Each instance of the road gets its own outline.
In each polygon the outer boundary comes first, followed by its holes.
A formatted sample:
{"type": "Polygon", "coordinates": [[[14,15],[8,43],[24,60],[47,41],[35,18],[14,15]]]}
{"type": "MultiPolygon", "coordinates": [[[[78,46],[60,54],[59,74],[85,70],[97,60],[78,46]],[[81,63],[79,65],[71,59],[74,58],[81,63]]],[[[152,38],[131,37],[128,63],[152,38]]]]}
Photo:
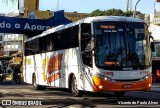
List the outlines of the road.
{"type": "MultiPolygon", "coordinates": [[[[41,108],[111,108],[130,107],[134,108],[141,107],[160,107],[160,84],[154,84],[153,87],[152,91],[137,91],[127,92],[123,98],[118,99],[112,94],[114,93],[99,93],[101,94],[86,93],[81,97],[73,97],[71,93],[69,93],[67,89],[48,88],[47,90],[43,91],[37,91],[33,90],[32,85],[24,84],[14,84],[14,82],[10,81],[5,81],[4,83],[0,85],[0,99],[7,100],[12,100],[12,104],[16,105],[18,101],[25,102],[35,102],[35,101],[40,103],[37,104],[41,104],[44,106],[32,106],[30,107],[41,108]]],[[[4,108],[16,108],[14,107],[22,108],[22,106],[1,106],[4,108]]]]}

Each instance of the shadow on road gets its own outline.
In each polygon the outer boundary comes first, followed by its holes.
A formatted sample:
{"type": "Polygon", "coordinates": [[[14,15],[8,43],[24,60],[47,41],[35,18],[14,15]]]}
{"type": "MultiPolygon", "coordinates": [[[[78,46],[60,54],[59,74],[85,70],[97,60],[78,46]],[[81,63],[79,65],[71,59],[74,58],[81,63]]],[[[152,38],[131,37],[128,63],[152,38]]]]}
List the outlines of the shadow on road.
{"type": "MultiPolygon", "coordinates": [[[[0,89],[0,98],[6,98],[11,97],[15,98],[17,97],[22,100],[25,99],[34,99],[41,100],[43,105],[50,105],[50,107],[45,107],[48,108],[59,108],[71,106],[78,105],[82,108],[84,107],[93,108],[97,107],[97,105],[102,105],[107,107],[107,105],[118,105],[118,101],[135,101],[139,100],[143,101],[144,100],[146,101],[150,99],[148,99],[136,97],[131,97],[127,96],[127,95],[120,98],[118,98],[112,93],[97,93],[85,92],[83,96],[84,97],[73,97],[71,93],[70,93],[68,89],[56,88],[48,88],[45,90],[44,91],[42,90],[37,91],[33,90],[32,86],[24,83],[25,84],[16,84],[12,81],[5,81],[4,83],[0,85],[3,89],[0,89]]],[[[137,108],[136,106],[133,108],[137,108]]],[[[142,105],[141,107],[143,107],[142,105]]],[[[114,108],[116,108],[115,106],[114,108]]]]}
{"type": "MultiPolygon", "coordinates": [[[[0,85],[1,86],[11,86],[16,84],[14,80],[3,80],[3,81],[0,85]]],[[[28,84],[21,81],[21,83],[19,84],[16,85],[28,85],[28,84]]]]}

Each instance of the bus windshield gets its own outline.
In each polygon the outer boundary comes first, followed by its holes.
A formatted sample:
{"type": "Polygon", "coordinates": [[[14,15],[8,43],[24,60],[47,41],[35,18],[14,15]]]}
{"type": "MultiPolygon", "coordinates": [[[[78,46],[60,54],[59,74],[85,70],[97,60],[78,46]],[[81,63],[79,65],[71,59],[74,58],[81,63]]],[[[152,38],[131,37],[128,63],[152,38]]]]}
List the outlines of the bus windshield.
{"type": "Polygon", "coordinates": [[[96,66],[100,67],[98,68],[109,69],[113,69],[113,70],[122,68],[127,67],[132,67],[133,69],[135,68],[137,69],[146,67],[150,65],[151,61],[151,53],[148,35],[147,33],[148,33],[145,28],[146,28],[144,23],[126,22],[96,22],[93,24],[94,30],[96,50],[95,56],[96,60],[96,66]]]}

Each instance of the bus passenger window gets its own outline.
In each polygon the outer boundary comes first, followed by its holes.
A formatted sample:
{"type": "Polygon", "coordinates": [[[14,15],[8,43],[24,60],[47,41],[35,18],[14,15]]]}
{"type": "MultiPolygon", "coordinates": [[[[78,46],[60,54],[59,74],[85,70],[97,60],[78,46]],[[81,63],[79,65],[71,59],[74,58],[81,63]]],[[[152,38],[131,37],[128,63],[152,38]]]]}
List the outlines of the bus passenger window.
{"type": "Polygon", "coordinates": [[[53,49],[53,43],[51,35],[46,39],[46,44],[47,42],[46,47],[47,52],[48,51],[52,51],[53,49]]]}
{"type": "Polygon", "coordinates": [[[41,37],[40,40],[39,45],[41,54],[42,53],[46,52],[46,37],[41,37]]]}

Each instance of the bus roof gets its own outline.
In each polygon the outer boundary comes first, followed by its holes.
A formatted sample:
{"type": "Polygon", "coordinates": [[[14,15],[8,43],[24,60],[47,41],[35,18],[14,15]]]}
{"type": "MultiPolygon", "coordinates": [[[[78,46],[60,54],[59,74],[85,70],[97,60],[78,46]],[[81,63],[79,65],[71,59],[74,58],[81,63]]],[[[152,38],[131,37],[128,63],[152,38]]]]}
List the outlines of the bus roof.
{"type": "Polygon", "coordinates": [[[27,40],[28,41],[41,37],[42,37],[49,34],[65,29],[79,24],[80,23],[89,23],[99,21],[109,21],[122,22],[120,21],[125,22],[139,22],[143,23],[144,21],[140,19],[131,17],[121,16],[97,16],[93,17],[88,17],[75,22],[70,23],[65,25],[60,25],[56,27],[51,28],[43,32],[42,33],[42,34],[32,37],[27,40]]]}

